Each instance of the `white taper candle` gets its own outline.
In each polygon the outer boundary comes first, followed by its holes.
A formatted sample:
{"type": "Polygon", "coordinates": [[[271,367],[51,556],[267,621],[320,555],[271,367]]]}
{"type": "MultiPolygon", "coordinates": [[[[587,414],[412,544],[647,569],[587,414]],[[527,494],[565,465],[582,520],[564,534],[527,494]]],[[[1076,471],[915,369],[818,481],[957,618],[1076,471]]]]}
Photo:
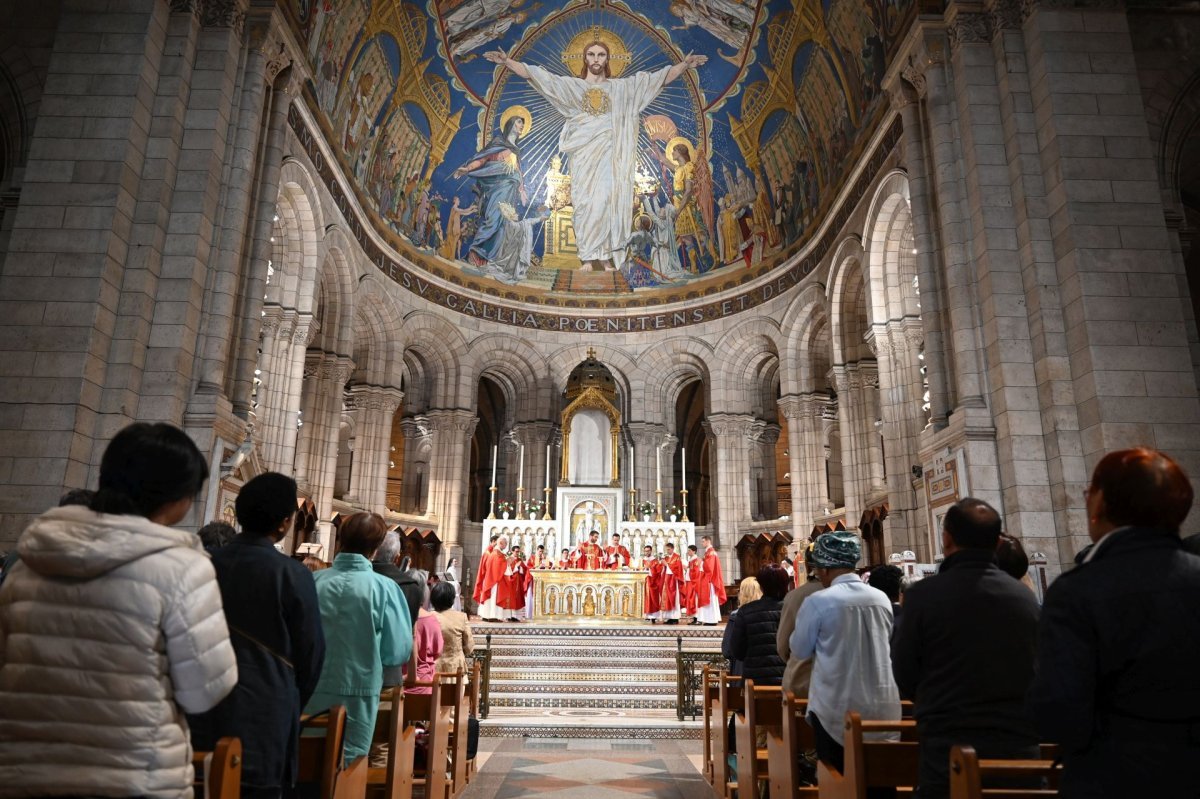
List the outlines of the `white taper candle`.
{"type": "Polygon", "coordinates": [[[496,486],[497,464],[498,446],[494,445],[493,448],[493,460],[491,482],[490,486],[496,486]]]}

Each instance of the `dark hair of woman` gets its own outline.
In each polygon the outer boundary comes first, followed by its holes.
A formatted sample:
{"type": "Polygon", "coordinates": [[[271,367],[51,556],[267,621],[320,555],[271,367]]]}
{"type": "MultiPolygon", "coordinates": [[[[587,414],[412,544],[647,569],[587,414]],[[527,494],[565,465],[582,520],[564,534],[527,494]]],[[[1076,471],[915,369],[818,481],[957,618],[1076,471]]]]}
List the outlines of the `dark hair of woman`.
{"type": "Polygon", "coordinates": [[[110,514],[129,514],[150,517],[169,504],[195,496],[200,490],[208,476],[208,467],[203,456],[190,437],[180,429],[165,423],[135,423],[118,432],[107,447],[101,460],[98,490],[89,505],[92,511],[110,514]]]}
{"type": "Polygon", "coordinates": [[[379,514],[362,512],[352,515],[341,525],[339,532],[340,552],[363,555],[370,558],[381,544],[387,532],[387,525],[379,514]]]}
{"type": "Polygon", "coordinates": [[[297,484],[292,478],[278,472],[266,472],[253,478],[243,486],[235,501],[236,514],[242,529],[248,533],[260,535],[273,535],[283,522],[295,514],[297,510],[297,484]]]}
{"type": "Polygon", "coordinates": [[[439,612],[444,611],[452,607],[455,597],[455,592],[453,587],[450,583],[444,582],[439,582],[434,585],[430,591],[430,602],[433,610],[439,612]]]}
{"type": "Polygon", "coordinates": [[[787,573],[779,564],[769,563],[761,567],[756,577],[764,596],[778,600],[783,599],[790,587],[791,581],[787,573]]]}
{"type": "Polygon", "coordinates": [[[1110,452],[1103,457],[1094,470],[1088,491],[1102,493],[1102,509],[1090,523],[1105,522],[1115,527],[1135,526],[1156,528],[1178,532],[1192,505],[1193,490],[1187,475],[1174,460],[1164,453],[1145,447],[1110,452]]]}

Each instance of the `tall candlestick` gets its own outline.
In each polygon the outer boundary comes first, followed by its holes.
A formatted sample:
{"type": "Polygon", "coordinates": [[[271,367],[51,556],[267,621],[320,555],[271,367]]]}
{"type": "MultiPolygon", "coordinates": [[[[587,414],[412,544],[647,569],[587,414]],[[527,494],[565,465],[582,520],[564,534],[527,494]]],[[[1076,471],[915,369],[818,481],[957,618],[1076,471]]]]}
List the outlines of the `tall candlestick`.
{"type": "Polygon", "coordinates": [[[523,489],[523,478],[524,456],[524,445],[521,443],[519,451],[519,470],[518,487],[523,489]]]}
{"type": "Polygon", "coordinates": [[[493,448],[493,460],[491,482],[491,486],[496,486],[497,463],[498,446],[494,445],[493,448]]]}
{"type": "Polygon", "coordinates": [[[661,491],[661,448],[655,448],[656,456],[656,491],[661,491]]]}
{"type": "Polygon", "coordinates": [[[681,485],[686,489],[686,446],[681,449],[681,485]]]}
{"type": "Polygon", "coordinates": [[[634,448],[631,443],[628,448],[629,456],[629,484],[631,488],[635,485],[634,452],[634,448]]]}
{"type": "Polygon", "coordinates": [[[546,451],[546,465],[545,488],[548,491],[550,484],[551,454],[551,446],[547,444],[546,451]]]}

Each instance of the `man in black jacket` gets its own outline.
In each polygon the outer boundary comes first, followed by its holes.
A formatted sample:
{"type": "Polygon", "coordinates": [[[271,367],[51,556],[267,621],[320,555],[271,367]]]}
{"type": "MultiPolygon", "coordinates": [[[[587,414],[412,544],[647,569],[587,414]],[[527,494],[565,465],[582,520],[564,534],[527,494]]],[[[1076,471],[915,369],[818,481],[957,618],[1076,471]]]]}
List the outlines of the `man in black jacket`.
{"type": "Polygon", "coordinates": [[[944,559],[937,575],[918,582],[906,590],[904,610],[892,642],[893,673],[903,698],[913,699],[920,740],[919,785],[915,795],[923,799],[948,796],[948,762],[951,745],[971,744],[982,758],[1018,758],[1038,756],[1037,734],[1024,706],[1026,691],[1033,677],[1038,607],[1032,592],[997,567],[994,551],[1001,531],[1001,518],[988,503],[968,497],[955,504],[946,514],[942,536],[944,559]]]}
{"type": "Polygon", "coordinates": [[[238,665],[238,683],[233,692],[209,712],[188,718],[195,750],[210,751],[221,736],[237,736],[242,740],[244,762],[241,795],[255,799],[277,797],[294,783],[296,777],[300,713],[314,691],[322,668],[326,648],[312,573],[299,562],[278,552],[274,546],[290,530],[297,507],[297,484],[284,474],[266,473],[250,480],[241,490],[234,506],[243,532],[211,556],[238,665]]]}

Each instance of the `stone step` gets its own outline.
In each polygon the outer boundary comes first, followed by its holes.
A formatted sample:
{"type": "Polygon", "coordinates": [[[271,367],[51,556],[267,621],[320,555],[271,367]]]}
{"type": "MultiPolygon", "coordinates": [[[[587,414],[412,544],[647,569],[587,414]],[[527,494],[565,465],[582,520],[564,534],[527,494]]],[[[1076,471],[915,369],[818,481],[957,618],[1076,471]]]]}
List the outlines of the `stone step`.
{"type": "Polygon", "coordinates": [[[575,666],[568,669],[538,669],[499,667],[493,665],[491,672],[491,682],[493,686],[510,682],[522,684],[527,683],[547,682],[560,684],[617,682],[635,684],[668,682],[674,685],[677,678],[675,669],[643,669],[636,671],[624,671],[607,665],[602,669],[593,669],[586,666],[575,666]]]}
{"type": "Polygon", "coordinates": [[[493,681],[488,697],[508,696],[517,697],[524,695],[558,695],[569,696],[573,695],[592,696],[608,695],[617,696],[666,696],[675,697],[677,689],[675,683],[618,682],[598,684],[586,683],[565,684],[509,683],[500,684],[493,681]]]}
{"type": "Polygon", "coordinates": [[[675,712],[676,698],[673,692],[669,695],[653,696],[644,696],[631,693],[615,694],[611,695],[592,693],[579,697],[561,694],[543,695],[526,692],[511,694],[498,694],[494,692],[489,695],[489,712],[495,708],[580,708],[634,710],[660,709],[675,712]]]}

